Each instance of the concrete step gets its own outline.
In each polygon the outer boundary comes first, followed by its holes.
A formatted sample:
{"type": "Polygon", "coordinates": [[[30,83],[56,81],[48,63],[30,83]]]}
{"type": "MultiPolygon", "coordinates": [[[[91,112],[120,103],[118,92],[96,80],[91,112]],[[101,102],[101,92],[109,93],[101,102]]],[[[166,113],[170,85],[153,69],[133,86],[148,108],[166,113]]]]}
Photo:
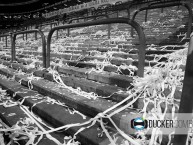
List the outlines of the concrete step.
{"type": "MultiPolygon", "coordinates": [[[[33,89],[43,95],[46,95],[50,97],[65,103],[68,106],[73,108],[90,117],[93,117],[102,112],[106,110],[116,104],[110,101],[103,99],[99,98],[95,100],[91,100],[79,95],[73,93],[67,89],[63,88],[59,88],[57,84],[53,82],[47,81],[43,79],[39,79],[41,80],[32,81],[33,89]]],[[[132,112],[130,111],[135,112],[135,110],[131,109],[127,109],[113,116],[112,117],[112,118],[118,127],[125,126],[123,125],[128,125],[128,118],[123,119],[124,114],[131,114],[130,115],[131,118],[134,115],[129,113],[132,112]]],[[[0,74],[6,75],[11,77],[11,76],[15,75],[15,79],[18,81],[22,79],[21,84],[25,86],[28,86],[28,80],[26,76],[24,75],[16,75],[15,71],[11,69],[0,69],[0,74]]]]}
{"type": "MultiPolygon", "coordinates": [[[[29,97],[25,99],[24,104],[25,105],[29,106],[31,109],[33,105],[33,112],[47,122],[55,127],[59,127],[70,124],[80,123],[88,121],[90,118],[87,116],[85,120],[81,115],[77,114],[71,114],[68,109],[62,106],[55,104],[43,102],[44,103],[38,103],[46,99],[46,97],[39,94],[35,91],[29,90],[25,87],[20,85],[18,82],[14,81],[9,81],[0,78],[0,86],[1,86],[8,91],[7,92],[12,96],[12,95],[17,92],[21,92],[22,93],[17,93],[15,97],[13,97],[17,100],[21,100],[28,96],[38,96],[38,99],[31,98],[29,97]]],[[[108,140],[105,135],[102,137],[98,137],[99,131],[97,131],[98,125],[96,124],[89,128],[84,131],[83,131],[78,134],[76,139],[82,143],[82,144],[95,145],[104,145],[110,142],[108,140]]],[[[60,131],[60,133],[55,132],[61,136],[71,135],[72,136],[82,127],[73,127],[66,130],[60,131]]],[[[10,108],[11,110],[8,109],[0,110],[4,112],[4,111],[8,112],[12,110],[12,111],[21,111],[19,110],[17,105],[15,108],[10,108]]],[[[53,142],[48,142],[50,141],[44,142],[44,138],[42,141],[45,143],[54,144],[53,142]]],[[[18,113],[18,117],[17,115],[16,118],[21,117],[18,113]]],[[[10,121],[14,123],[12,119],[10,121]]],[[[11,118],[15,118],[14,116],[11,118]]],[[[72,109],[74,108],[69,108],[72,109]]]]}

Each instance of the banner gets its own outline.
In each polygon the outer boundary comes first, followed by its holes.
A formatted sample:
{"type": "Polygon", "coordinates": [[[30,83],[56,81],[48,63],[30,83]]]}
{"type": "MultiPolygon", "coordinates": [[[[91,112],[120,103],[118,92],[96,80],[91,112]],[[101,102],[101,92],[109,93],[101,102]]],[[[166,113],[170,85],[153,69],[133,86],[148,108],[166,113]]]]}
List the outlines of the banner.
{"type": "Polygon", "coordinates": [[[54,11],[53,11],[49,13],[43,14],[43,17],[48,18],[59,15],[63,14],[68,13],[79,11],[84,9],[88,9],[94,7],[95,9],[102,5],[109,4],[115,4],[117,2],[126,2],[129,0],[96,0],[94,1],[93,1],[85,3],[79,5],[71,6],[67,8],[61,9],[54,11]]]}

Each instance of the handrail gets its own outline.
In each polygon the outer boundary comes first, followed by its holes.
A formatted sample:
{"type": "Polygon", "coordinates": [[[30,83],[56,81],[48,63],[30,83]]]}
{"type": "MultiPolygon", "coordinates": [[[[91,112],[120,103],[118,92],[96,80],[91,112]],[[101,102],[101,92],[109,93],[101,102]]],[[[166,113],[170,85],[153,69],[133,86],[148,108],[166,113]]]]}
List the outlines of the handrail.
{"type": "Polygon", "coordinates": [[[129,9],[131,9],[133,6],[138,5],[147,4],[153,2],[155,2],[155,0],[151,0],[153,1],[143,1],[139,3],[140,2],[134,2],[136,1],[131,2],[128,8],[129,9]]]}
{"type": "Polygon", "coordinates": [[[158,0],[147,0],[149,1],[144,1],[140,2],[134,1],[130,4],[129,8],[130,8],[136,5],[148,4],[152,5],[151,4],[159,3],[163,3],[172,2],[181,1],[179,0],[166,0],[162,1],[158,0]]]}
{"type": "Polygon", "coordinates": [[[9,34],[3,34],[1,35],[0,36],[1,37],[12,36],[9,34]]]}
{"type": "Polygon", "coordinates": [[[12,36],[9,34],[2,34],[4,35],[0,35],[0,37],[6,37],[6,48],[8,46],[7,43],[7,37],[11,36],[10,37],[12,36]]]}
{"type": "Polygon", "coordinates": [[[37,29],[31,29],[33,30],[22,31],[14,33],[13,32],[12,41],[12,54],[11,52],[12,57],[12,61],[15,61],[16,55],[15,44],[16,36],[20,34],[24,34],[36,32],[39,33],[42,39],[42,50],[43,62],[43,66],[45,69],[46,65],[46,41],[45,36],[41,30],[37,29]]]}
{"type": "Polygon", "coordinates": [[[53,24],[57,25],[57,22],[50,22],[52,23],[47,23],[39,24],[38,26],[42,27],[43,26],[52,25],[53,24]]]}
{"type": "MultiPolygon", "coordinates": [[[[182,93],[180,102],[179,113],[192,113],[193,109],[193,96],[192,98],[193,90],[193,34],[190,39],[189,47],[188,49],[188,53],[186,63],[185,74],[184,78],[183,85],[182,93]]],[[[174,145],[186,145],[186,142],[189,128],[187,127],[188,128],[183,128],[183,133],[187,132],[185,133],[187,134],[180,135],[181,131],[182,131],[181,128],[177,128],[175,131],[174,141],[174,145]]],[[[184,119],[188,120],[192,120],[192,116],[191,115],[187,116],[189,115],[185,115],[190,118],[182,118],[182,115],[181,115],[176,119],[180,120],[184,120],[184,119]]]]}
{"type": "MultiPolygon", "coordinates": [[[[111,9],[110,7],[109,10],[108,11],[109,11],[112,12],[116,12],[124,10],[128,10],[128,5],[132,2],[124,2],[126,3],[122,3],[118,5],[112,5],[111,9]]],[[[94,12],[95,15],[101,13],[101,14],[105,12],[107,12],[107,11],[107,9],[97,9],[95,13],[94,12]]]]}
{"type": "MultiPolygon", "coordinates": [[[[104,17],[109,18],[109,16],[104,14],[102,15],[103,14],[99,15],[95,15],[83,17],[71,19],[68,23],[69,24],[73,22],[71,21],[82,19],[90,18],[94,18],[95,21],[97,18],[98,17],[104,17]]],[[[110,39],[111,31],[110,32],[111,27],[112,26],[108,25],[108,39],[110,39]]],[[[67,34],[68,38],[70,34],[70,30],[68,29],[67,29],[67,34]]]]}
{"type": "Polygon", "coordinates": [[[149,6],[157,5],[159,4],[163,4],[172,3],[170,4],[175,3],[179,3],[180,1],[181,0],[176,0],[174,1],[170,0],[168,1],[159,1],[150,3],[149,6]]]}
{"type": "MultiPolygon", "coordinates": [[[[141,11],[150,9],[154,9],[168,7],[177,6],[181,5],[188,9],[189,15],[189,17],[188,28],[186,37],[189,38],[190,38],[191,31],[192,25],[192,10],[190,6],[186,3],[178,1],[177,3],[168,3],[168,4],[166,3],[158,5],[145,7],[138,10],[133,14],[132,20],[135,20],[136,15],[141,11]]],[[[133,29],[131,29],[131,36],[133,36],[133,29]]]]}
{"type": "Polygon", "coordinates": [[[139,44],[140,42],[139,49],[138,57],[139,59],[138,66],[138,70],[137,74],[139,77],[143,77],[144,73],[145,55],[146,44],[145,35],[140,25],[136,22],[127,18],[107,18],[109,19],[104,19],[100,20],[92,21],[81,23],[74,24],[70,24],[62,26],[59,26],[55,27],[52,29],[50,31],[47,38],[47,49],[46,64],[46,68],[50,67],[50,52],[51,48],[50,47],[51,43],[51,39],[53,34],[55,30],[64,29],[80,27],[83,27],[97,25],[107,24],[118,23],[124,23],[130,25],[135,28],[139,36],[139,44]]]}
{"type": "Polygon", "coordinates": [[[104,17],[109,18],[109,16],[107,15],[91,15],[93,16],[88,16],[84,17],[74,18],[69,20],[68,24],[72,23],[72,21],[77,20],[83,19],[92,18],[97,19],[97,17],[104,17]]]}

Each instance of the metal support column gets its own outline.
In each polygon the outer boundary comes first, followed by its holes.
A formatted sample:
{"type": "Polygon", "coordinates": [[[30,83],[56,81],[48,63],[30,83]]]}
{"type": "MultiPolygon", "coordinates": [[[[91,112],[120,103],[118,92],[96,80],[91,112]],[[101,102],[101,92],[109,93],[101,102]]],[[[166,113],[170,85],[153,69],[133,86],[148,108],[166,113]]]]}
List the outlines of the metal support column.
{"type": "Polygon", "coordinates": [[[147,22],[148,10],[146,10],[145,17],[145,22],[147,22]]]}
{"type": "MultiPolygon", "coordinates": [[[[26,35],[26,42],[28,38],[27,32],[26,35]]],[[[27,26],[26,28],[26,32],[28,30],[27,26]]]]}
{"type": "Polygon", "coordinates": [[[8,40],[7,36],[5,36],[6,40],[6,47],[8,47],[8,41],[7,38],[8,40]]]}
{"type": "MultiPolygon", "coordinates": [[[[35,40],[37,40],[37,32],[35,32],[35,40]]],[[[35,29],[38,29],[38,26],[35,26],[35,29]]]]}
{"type": "Polygon", "coordinates": [[[161,8],[161,13],[165,12],[164,11],[164,8],[161,8]]]}
{"type": "MultiPolygon", "coordinates": [[[[186,63],[185,74],[183,84],[183,86],[181,98],[179,110],[179,113],[192,113],[193,109],[193,95],[192,97],[193,91],[193,36],[191,36],[188,50],[188,54],[186,63]]],[[[187,134],[180,135],[181,132],[181,128],[177,128],[175,131],[174,141],[173,145],[186,145],[186,144],[188,133],[189,128],[187,127],[188,128],[183,129],[183,133],[187,132],[185,133],[187,134]]],[[[188,115],[186,116],[190,118],[182,118],[182,116],[178,116],[177,120],[184,120],[184,119],[188,120],[192,120],[192,116],[190,115],[188,115]]]]}
{"type": "Polygon", "coordinates": [[[71,36],[70,35],[70,29],[68,27],[67,32],[67,37],[71,36]]]}

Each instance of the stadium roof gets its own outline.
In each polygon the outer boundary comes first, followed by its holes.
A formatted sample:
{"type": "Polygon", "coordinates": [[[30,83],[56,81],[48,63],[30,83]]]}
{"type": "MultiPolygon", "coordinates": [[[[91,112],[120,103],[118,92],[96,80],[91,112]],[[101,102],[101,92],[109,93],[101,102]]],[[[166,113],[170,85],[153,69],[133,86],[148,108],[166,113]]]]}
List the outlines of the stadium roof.
{"type": "Polygon", "coordinates": [[[91,0],[0,0],[0,29],[8,28],[14,26],[18,27],[18,26],[24,22],[24,21],[29,20],[35,17],[41,17],[42,14],[52,11],[67,7],[79,4],[90,1],[91,0]]]}
{"type": "MultiPolygon", "coordinates": [[[[0,0],[0,29],[3,29],[12,27],[16,27],[16,28],[20,26],[25,22],[27,21],[31,24],[30,20],[34,19],[38,21],[38,18],[43,18],[41,17],[46,15],[44,14],[49,14],[53,12],[53,11],[57,11],[63,9],[68,8],[72,6],[76,7],[76,5],[84,4],[93,0],[0,0]]],[[[119,0],[122,1],[132,1],[136,3],[153,1],[153,2],[157,1],[161,1],[159,0],[119,0]]],[[[180,1],[178,0],[163,0],[166,1],[180,1]]],[[[116,1],[118,0],[108,0],[109,2],[116,1]]],[[[105,1],[107,0],[102,0],[105,1]]]]}
{"type": "Polygon", "coordinates": [[[51,6],[56,5],[56,7],[61,4],[65,4],[65,6],[72,5],[76,4],[82,2],[80,1],[84,2],[86,0],[48,0],[50,1],[46,0],[0,0],[0,13],[6,14],[21,13],[25,13],[27,12],[39,10],[51,7],[51,6]]]}

